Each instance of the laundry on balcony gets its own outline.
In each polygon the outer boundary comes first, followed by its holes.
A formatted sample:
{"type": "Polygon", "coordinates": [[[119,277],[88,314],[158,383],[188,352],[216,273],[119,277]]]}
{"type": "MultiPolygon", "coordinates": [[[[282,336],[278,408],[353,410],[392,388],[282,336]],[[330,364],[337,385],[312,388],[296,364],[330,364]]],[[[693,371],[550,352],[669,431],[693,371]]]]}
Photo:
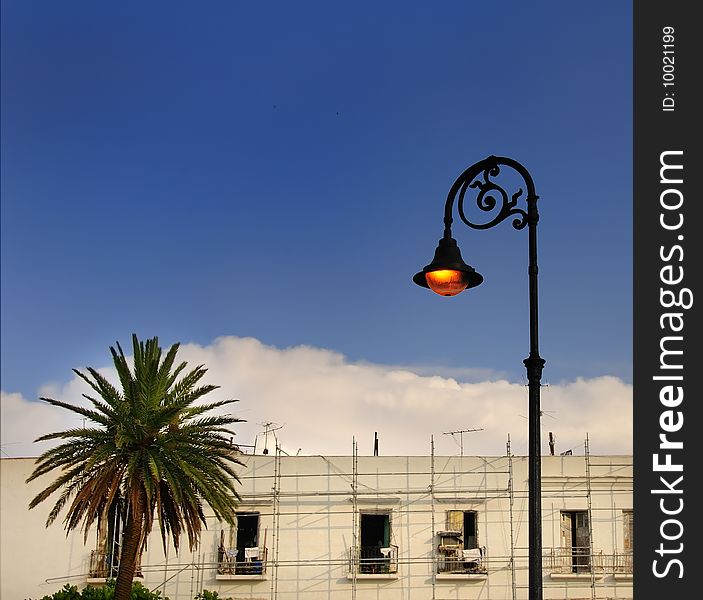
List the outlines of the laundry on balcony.
{"type": "Polygon", "coordinates": [[[461,549],[461,557],[466,568],[476,568],[480,567],[482,561],[483,555],[481,548],[473,548],[469,549],[461,549]]]}

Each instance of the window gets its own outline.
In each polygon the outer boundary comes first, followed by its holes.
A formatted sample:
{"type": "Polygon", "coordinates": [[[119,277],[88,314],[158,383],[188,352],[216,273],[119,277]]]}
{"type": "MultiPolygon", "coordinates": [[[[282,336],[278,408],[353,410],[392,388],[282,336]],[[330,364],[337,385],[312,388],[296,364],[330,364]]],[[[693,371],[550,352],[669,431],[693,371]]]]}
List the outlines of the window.
{"type": "MultiPolygon", "coordinates": [[[[124,521],[126,517],[122,500],[117,500],[110,508],[107,514],[98,518],[97,540],[95,549],[91,552],[88,578],[93,579],[104,579],[116,577],[118,573],[121,549],[122,538],[124,534],[124,521]]],[[[140,561],[142,557],[138,557],[135,573],[135,577],[142,577],[140,561]]]]}
{"type": "Polygon", "coordinates": [[[463,549],[474,549],[478,548],[477,512],[472,511],[448,510],[446,516],[446,526],[447,530],[461,532],[462,545],[463,549]]]}
{"type": "Polygon", "coordinates": [[[561,511],[561,544],[563,553],[564,565],[570,568],[570,572],[575,573],[589,572],[591,567],[590,554],[590,536],[588,515],[588,511],[561,511]]]}
{"type": "Polygon", "coordinates": [[[391,544],[391,522],[389,513],[360,513],[360,530],[358,556],[359,573],[364,574],[391,573],[397,572],[397,547],[391,544]]]}
{"type": "Polygon", "coordinates": [[[633,545],[633,510],[623,510],[624,530],[624,535],[623,548],[626,553],[632,553],[633,545]]]}
{"type": "Polygon", "coordinates": [[[218,574],[241,575],[261,575],[265,572],[266,554],[266,548],[260,545],[260,514],[256,512],[238,512],[236,527],[229,529],[229,539],[225,541],[225,531],[221,532],[220,544],[218,550],[218,574]]]}
{"type": "Polygon", "coordinates": [[[483,563],[483,549],[478,546],[478,516],[476,511],[448,510],[446,514],[446,530],[437,532],[439,539],[437,548],[438,560],[437,567],[438,573],[464,574],[479,573],[485,573],[486,569],[483,563]]]}
{"type": "Polygon", "coordinates": [[[616,552],[614,559],[613,572],[617,574],[627,574],[631,575],[633,572],[633,510],[622,510],[623,522],[623,542],[621,551],[616,552]]]}

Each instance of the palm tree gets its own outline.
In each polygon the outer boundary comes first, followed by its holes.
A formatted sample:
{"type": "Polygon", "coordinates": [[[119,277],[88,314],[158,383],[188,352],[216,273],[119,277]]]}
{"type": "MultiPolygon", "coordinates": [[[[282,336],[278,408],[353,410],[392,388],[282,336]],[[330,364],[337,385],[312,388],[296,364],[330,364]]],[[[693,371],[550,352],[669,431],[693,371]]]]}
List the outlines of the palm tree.
{"type": "Polygon", "coordinates": [[[59,490],[60,494],[46,521],[47,528],[64,508],[68,507],[64,522],[67,532],[81,526],[86,540],[92,524],[122,509],[125,523],[114,600],[125,600],[129,598],[137,562],[144,549],[157,515],[165,553],[168,536],[178,552],[180,535],[185,528],[191,551],[197,546],[203,524],[207,527],[202,502],[208,503],[218,520],[233,524],[238,496],[234,483],[239,481],[232,465],[243,464],[232,455],[229,425],[242,421],[229,415],[204,415],[209,411],[237,401],[233,399],[201,404],[196,401],[219,386],[198,384],[207,370],[201,365],[186,373],[185,361],[173,368],[179,344],[174,344],[162,359],[162,350],[156,337],[143,343],[133,334],[133,369],[118,342],[110,351],[122,389],[117,388],[93,368],[87,368],[87,374],[73,369],[98,395],[83,394],[93,407],[87,408],[48,398],[40,399],[85,417],[83,427],[44,435],[35,441],[64,440],[60,445],[45,452],[39,457],[28,482],[55,470],[62,471],[57,479],[30,502],[29,509],[33,508],[59,490]]]}

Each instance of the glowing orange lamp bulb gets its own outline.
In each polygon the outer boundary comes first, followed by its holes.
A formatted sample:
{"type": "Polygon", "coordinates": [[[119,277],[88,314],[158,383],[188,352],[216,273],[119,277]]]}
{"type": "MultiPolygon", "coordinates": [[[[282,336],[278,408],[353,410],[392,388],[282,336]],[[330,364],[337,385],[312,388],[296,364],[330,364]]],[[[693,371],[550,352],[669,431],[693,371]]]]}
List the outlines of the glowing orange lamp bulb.
{"type": "Polygon", "coordinates": [[[450,235],[445,234],[445,237],[440,240],[431,263],[425,266],[422,270],[413,276],[413,282],[422,287],[429,288],[440,296],[454,296],[467,289],[480,285],[484,278],[473,268],[464,262],[456,242],[450,235]]]}
{"type": "Polygon", "coordinates": [[[444,269],[427,272],[425,276],[429,288],[436,293],[442,296],[453,296],[458,294],[467,289],[468,281],[463,272],[458,270],[444,269]]]}

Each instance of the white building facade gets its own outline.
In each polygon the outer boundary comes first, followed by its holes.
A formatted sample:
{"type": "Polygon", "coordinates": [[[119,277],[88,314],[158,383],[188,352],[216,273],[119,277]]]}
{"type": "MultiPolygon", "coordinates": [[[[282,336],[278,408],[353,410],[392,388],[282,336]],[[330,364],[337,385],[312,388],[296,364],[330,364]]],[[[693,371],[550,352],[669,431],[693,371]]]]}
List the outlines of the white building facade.
{"type": "MultiPolygon", "coordinates": [[[[159,531],[153,531],[141,561],[140,582],[171,600],[191,600],[204,589],[217,592],[221,598],[256,600],[348,600],[515,600],[527,598],[528,572],[528,461],[526,457],[392,456],[289,456],[278,452],[266,455],[241,455],[241,498],[237,527],[230,528],[209,517],[198,548],[193,553],[183,546],[177,557],[170,544],[164,555],[159,531]]],[[[632,522],[633,488],[631,456],[542,456],[542,519],[544,599],[632,599],[632,522]]],[[[49,480],[24,484],[34,467],[34,459],[1,459],[0,517],[1,569],[0,597],[4,600],[38,599],[65,585],[99,585],[116,570],[121,528],[117,520],[90,531],[85,545],[81,532],[65,533],[60,522],[44,528],[51,500],[28,512],[28,502],[49,480]]]]}

